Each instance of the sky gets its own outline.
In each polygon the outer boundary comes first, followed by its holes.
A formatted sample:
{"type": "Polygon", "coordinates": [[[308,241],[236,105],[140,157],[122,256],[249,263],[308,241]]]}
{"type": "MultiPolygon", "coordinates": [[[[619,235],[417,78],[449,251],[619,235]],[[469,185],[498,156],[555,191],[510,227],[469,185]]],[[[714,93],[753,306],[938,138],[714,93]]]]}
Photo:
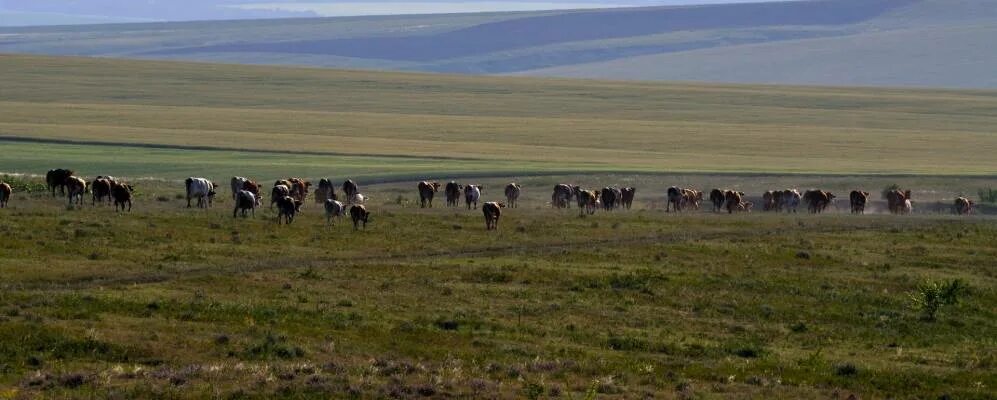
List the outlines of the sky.
{"type": "Polygon", "coordinates": [[[0,26],[16,26],[134,22],[300,17],[449,13],[541,10],[665,5],[708,4],[743,2],[757,2],[766,0],[482,0],[478,1],[418,0],[351,0],[339,1],[317,0],[67,0],[0,0],[0,26]]]}

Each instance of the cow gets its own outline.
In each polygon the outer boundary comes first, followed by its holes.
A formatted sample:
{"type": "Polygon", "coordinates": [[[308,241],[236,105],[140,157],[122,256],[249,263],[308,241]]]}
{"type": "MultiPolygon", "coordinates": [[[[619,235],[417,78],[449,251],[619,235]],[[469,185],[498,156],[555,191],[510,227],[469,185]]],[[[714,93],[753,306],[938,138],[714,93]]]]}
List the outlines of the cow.
{"type": "Polygon", "coordinates": [[[964,197],[959,197],[955,199],[954,204],[955,212],[959,215],[970,214],[973,212],[973,208],[974,204],[972,200],[964,197]]]}
{"type": "Polygon", "coordinates": [[[478,185],[466,185],[464,188],[464,197],[467,208],[469,210],[471,209],[473,204],[474,209],[477,209],[479,200],[481,195],[481,192],[484,188],[484,186],[478,185]]]}
{"type": "Polygon", "coordinates": [[[482,210],[484,215],[486,226],[486,230],[497,230],[498,221],[501,215],[501,209],[507,206],[503,203],[491,202],[485,202],[482,206],[482,210]]]}
{"type": "Polygon", "coordinates": [[[552,207],[557,208],[570,208],[571,200],[575,192],[572,186],[565,184],[558,184],[554,186],[551,203],[552,207]]]}
{"type": "Polygon", "coordinates": [[[912,213],[912,203],[910,199],[905,199],[904,202],[903,206],[901,207],[900,214],[905,215],[907,215],[912,213]]]}
{"type": "Polygon", "coordinates": [[[867,204],[870,193],[864,191],[854,190],[851,191],[849,196],[851,213],[854,214],[864,214],[866,205],[867,204]]]}
{"type": "Polygon", "coordinates": [[[778,209],[776,195],[777,191],[770,191],[763,192],[762,199],[762,211],[774,211],[778,209]]]}
{"type": "Polygon", "coordinates": [[[248,190],[243,189],[236,192],[235,205],[233,211],[233,218],[236,218],[238,212],[241,211],[243,218],[247,218],[247,211],[251,211],[254,218],[255,216],[255,209],[259,202],[255,194],[248,190]]]}
{"type": "Polygon", "coordinates": [[[731,214],[735,211],[741,211],[741,205],[743,201],[743,196],[746,195],[742,192],[730,190],[726,190],[724,193],[725,202],[725,206],[729,214],[731,214]]]}
{"type": "Polygon", "coordinates": [[[631,209],[635,194],[636,189],[633,187],[625,187],[621,189],[621,206],[627,209],[631,209]]]}
{"type": "Polygon", "coordinates": [[[55,197],[55,189],[59,187],[60,195],[65,195],[66,184],[69,177],[74,176],[75,171],[67,169],[55,169],[47,171],[46,178],[47,186],[51,191],[53,197],[55,197]]]}
{"type": "Polygon", "coordinates": [[[287,180],[290,182],[290,196],[293,197],[296,201],[304,202],[309,192],[310,187],[312,186],[312,182],[297,178],[291,178],[287,180]]]}
{"type": "Polygon", "coordinates": [[[253,194],[256,202],[256,206],[260,206],[262,203],[262,196],[260,186],[257,182],[250,180],[243,183],[242,189],[249,192],[253,194]]]}
{"type": "Polygon", "coordinates": [[[349,202],[351,198],[355,195],[359,193],[359,188],[357,184],[350,179],[346,179],[342,185],[342,190],[344,194],[344,198],[349,202]]]}
{"type": "Polygon", "coordinates": [[[324,204],[326,218],[327,220],[327,224],[332,224],[333,217],[343,217],[346,212],[344,204],[336,200],[332,199],[327,199],[324,204]]]}
{"type": "Polygon", "coordinates": [[[349,213],[352,220],[354,226],[354,230],[358,230],[361,222],[363,223],[363,227],[364,231],[369,220],[370,212],[362,205],[353,205],[350,209],[349,213]]]}
{"type": "Polygon", "coordinates": [[[205,208],[210,207],[216,194],[215,190],[218,186],[218,185],[205,178],[193,177],[188,177],[185,181],[187,208],[191,208],[191,199],[197,199],[197,204],[198,208],[205,208]]]}
{"type": "Polygon", "coordinates": [[[113,183],[112,181],[102,176],[99,176],[91,182],[92,205],[95,205],[97,201],[101,201],[103,204],[105,197],[109,203],[112,201],[111,190],[113,183]]]}
{"type": "Polygon", "coordinates": [[[601,198],[602,206],[605,211],[609,211],[617,207],[619,200],[619,191],[614,188],[606,187],[601,190],[601,198]]]}
{"type": "Polygon", "coordinates": [[[278,224],[284,223],[288,224],[292,223],[296,214],[300,209],[303,201],[297,200],[290,196],[285,196],[280,198],[276,201],[278,209],[278,213],[277,220],[278,224]]]}
{"type": "Polygon", "coordinates": [[[68,194],[69,207],[74,204],[81,205],[83,204],[83,197],[87,190],[87,182],[81,178],[75,176],[71,176],[66,179],[64,185],[68,194]]]}
{"type": "Polygon", "coordinates": [[[337,196],[335,192],[335,186],[330,179],[324,178],[319,180],[318,187],[315,192],[315,203],[321,204],[325,204],[326,200],[338,200],[337,196]]]}
{"type": "Polygon", "coordinates": [[[820,190],[807,190],[803,196],[803,200],[807,203],[809,212],[815,214],[823,212],[829,204],[831,204],[835,197],[832,193],[820,190]]]}
{"type": "Polygon", "coordinates": [[[742,201],[738,206],[738,211],[747,212],[751,212],[753,208],[753,203],[749,201],[742,201]]]}
{"type": "Polygon", "coordinates": [[[885,191],[884,196],[887,201],[889,211],[893,214],[905,214],[904,209],[905,211],[906,204],[911,198],[911,191],[909,190],[902,191],[897,189],[885,191]]]}
{"type": "Polygon", "coordinates": [[[517,183],[513,182],[508,184],[507,184],[504,190],[504,193],[507,200],[507,206],[510,208],[518,208],[518,199],[521,194],[521,186],[517,183]]]}
{"type": "Polygon", "coordinates": [[[789,212],[796,213],[799,206],[802,200],[802,196],[797,189],[787,189],[783,190],[780,208],[785,209],[787,213],[789,212]]]}
{"type": "Polygon", "coordinates": [[[120,207],[120,211],[125,211],[125,205],[129,206],[126,211],[130,212],[132,207],[132,196],[135,188],[129,184],[116,182],[112,184],[111,191],[111,196],[113,199],[115,211],[119,211],[119,205],[120,207]]]}
{"type": "Polygon", "coordinates": [[[235,176],[230,179],[230,183],[231,195],[233,200],[237,200],[237,196],[240,191],[244,190],[245,183],[249,182],[250,180],[244,177],[235,176]]]}
{"type": "Polygon", "coordinates": [[[9,184],[4,182],[0,182],[0,208],[5,208],[8,203],[12,193],[12,188],[9,184]]]}
{"type": "Polygon", "coordinates": [[[666,194],[666,212],[670,212],[670,209],[677,212],[681,210],[683,198],[683,189],[673,186],[667,189],[666,194]]]}
{"type": "Polygon", "coordinates": [[[348,200],[350,204],[364,204],[369,198],[369,197],[363,194],[359,193],[354,193],[350,198],[349,200],[348,200]]]}
{"type": "Polygon", "coordinates": [[[427,206],[432,209],[432,202],[436,192],[438,191],[441,185],[437,182],[422,181],[417,185],[419,193],[420,199],[421,208],[426,208],[427,206]]]}
{"type": "Polygon", "coordinates": [[[278,202],[282,198],[290,195],[290,189],[287,185],[279,184],[272,188],[271,193],[271,199],[270,208],[272,209],[274,204],[278,202]]]}
{"type": "Polygon", "coordinates": [[[596,212],[599,202],[600,192],[596,191],[584,190],[578,189],[576,194],[581,215],[587,212],[590,216],[596,212]]]}
{"type": "Polygon", "coordinates": [[[721,211],[724,207],[725,202],[726,204],[725,190],[717,189],[716,188],[710,191],[710,200],[712,204],[712,211],[717,212],[721,211]]]}
{"type": "Polygon", "coordinates": [[[446,184],[445,189],[446,205],[449,207],[455,207],[459,206],[460,197],[464,186],[454,181],[451,181],[446,184]]]}
{"type": "Polygon", "coordinates": [[[696,210],[700,210],[700,204],[703,199],[703,192],[692,189],[682,189],[682,202],[683,208],[690,206],[696,210]]]}

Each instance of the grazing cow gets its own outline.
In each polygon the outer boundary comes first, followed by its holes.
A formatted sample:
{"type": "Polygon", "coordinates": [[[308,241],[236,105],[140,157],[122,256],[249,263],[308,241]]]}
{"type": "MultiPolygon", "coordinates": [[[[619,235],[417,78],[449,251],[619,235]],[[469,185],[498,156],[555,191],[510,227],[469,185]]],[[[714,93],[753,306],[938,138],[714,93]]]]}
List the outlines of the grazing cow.
{"type": "Polygon", "coordinates": [[[621,205],[627,209],[631,209],[635,194],[636,189],[633,187],[625,187],[621,189],[621,205]]]}
{"type": "Polygon", "coordinates": [[[727,190],[724,194],[726,208],[729,214],[731,214],[735,211],[741,211],[741,206],[743,199],[744,193],[739,191],[727,190]]]}
{"type": "Polygon", "coordinates": [[[278,213],[277,220],[278,224],[284,223],[288,224],[292,223],[296,214],[300,209],[302,202],[290,196],[284,196],[284,197],[277,199],[278,213]]]}
{"type": "Polygon", "coordinates": [[[113,183],[112,181],[102,176],[99,176],[91,182],[92,205],[95,205],[97,201],[101,201],[103,204],[105,197],[109,203],[112,201],[111,190],[113,183]]]}
{"type": "Polygon", "coordinates": [[[553,208],[570,208],[571,200],[575,192],[572,186],[565,184],[558,184],[554,186],[551,204],[553,208]]]}
{"type": "Polygon", "coordinates": [[[464,188],[464,196],[466,205],[469,210],[472,208],[472,203],[474,209],[477,209],[479,200],[481,195],[481,192],[484,188],[484,186],[476,185],[466,185],[464,188]]]}
{"type": "Polygon", "coordinates": [[[292,178],[288,179],[291,185],[289,186],[291,194],[289,195],[298,201],[304,202],[309,192],[310,187],[312,186],[311,182],[298,178],[292,178]]]}
{"type": "Polygon", "coordinates": [[[610,211],[618,206],[619,198],[619,191],[614,188],[606,187],[601,190],[601,200],[602,206],[605,211],[610,211]]]}
{"type": "Polygon", "coordinates": [[[325,212],[327,220],[327,224],[332,224],[332,220],[334,217],[338,217],[342,218],[346,211],[344,204],[336,200],[331,199],[327,199],[324,204],[325,212]]]}
{"type": "Polygon", "coordinates": [[[370,212],[362,205],[355,205],[351,207],[349,212],[354,226],[354,230],[360,229],[358,228],[361,221],[363,224],[363,228],[366,229],[366,226],[369,221],[370,212]]]}
{"type": "Polygon", "coordinates": [[[599,202],[600,192],[587,190],[578,189],[577,194],[580,214],[584,214],[586,212],[591,215],[596,212],[599,202]]]}
{"type": "Polygon", "coordinates": [[[274,204],[278,202],[282,198],[290,195],[290,189],[287,185],[279,184],[272,188],[271,193],[271,199],[270,208],[272,209],[274,204]]]}
{"type": "Polygon", "coordinates": [[[64,184],[68,195],[69,206],[73,206],[74,202],[78,205],[83,205],[83,197],[87,190],[87,182],[81,178],[75,176],[71,176],[66,179],[64,184]]]}
{"type": "Polygon", "coordinates": [[[683,208],[686,206],[690,206],[696,210],[700,210],[700,204],[703,199],[703,192],[692,189],[682,189],[682,202],[683,208]]]}
{"type": "Polygon", "coordinates": [[[185,180],[187,208],[191,208],[191,199],[197,199],[197,204],[198,208],[205,208],[210,207],[216,194],[215,190],[218,186],[218,185],[204,178],[190,177],[185,180]]]}
{"type": "Polygon", "coordinates": [[[521,194],[521,186],[518,184],[513,182],[506,185],[504,192],[507,202],[509,208],[518,208],[518,199],[521,194]]]}
{"type": "Polygon", "coordinates": [[[342,189],[344,196],[347,200],[349,202],[351,198],[355,195],[359,193],[359,188],[357,184],[353,181],[348,179],[343,182],[342,189]]]}
{"type": "Polygon", "coordinates": [[[120,211],[125,211],[125,205],[128,205],[127,211],[131,212],[132,204],[132,195],[134,191],[133,186],[128,184],[116,182],[112,184],[111,193],[116,211],[119,211],[119,205],[120,207],[120,211]]]}
{"type": "Polygon", "coordinates": [[[713,206],[711,211],[718,212],[723,209],[726,202],[725,190],[717,189],[713,189],[710,193],[710,200],[713,206]]]}
{"type": "Polygon", "coordinates": [[[55,197],[55,189],[59,187],[60,195],[65,195],[66,184],[68,178],[74,175],[74,171],[67,169],[55,169],[47,171],[46,178],[48,189],[50,189],[53,197],[55,197]]]}
{"type": "Polygon", "coordinates": [[[0,208],[5,208],[8,203],[12,193],[12,187],[8,184],[4,182],[0,182],[0,208]]]}
{"type": "Polygon", "coordinates": [[[501,213],[501,208],[507,207],[504,203],[490,202],[484,202],[482,208],[486,225],[486,230],[496,230],[501,213]]]}
{"type": "Polygon", "coordinates": [[[959,215],[970,214],[972,213],[974,204],[972,200],[964,197],[959,197],[955,199],[954,204],[955,212],[959,215]]]}
{"type": "Polygon", "coordinates": [[[238,212],[241,211],[243,218],[247,218],[247,211],[251,211],[254,218],[255,216],[255,209],[259,202],[255,194],[247,190],[241,190],[236,193],[235,204],[233,211],[233,218],[236,218],[238,212]]]}
{"type": "Polygon", "coordinates": [[[426,208],[427,206],[432,209],[432,202],[436,192],[438,191],[441,186],[438,182],[433,182],[423,181],[418,184],[418,188],[420,199],[421,208],[426,208]]]}
{"type": "Polygon", "coordinates": [[[319,182],[317,190],[315,192],[315,203],[325,204],[326,200],[336,200],[337,196],[335,192],[335,186],[330,179],[322,178],[319,182]]]}
{"type": "Polygon", "coordinates": [[[831,203],[835,197],[832,193],[820,190],[807,190],[803,196],[803,200],[807,203],[809,212],[815,214],[823,212],[831,203]]]}
{"type": "Polygon", "coordinates": [[[911,191],[907,190],[903,191],[895,189],[888,191],[884,194],[888,204],[889,211],[893,214],[906,214],[905,210],[906,204],[911,198],[911,191]]]}
{"type": "Polygon", "coordinates": [[[673,186],[667,189],[667,193],[666,212],[669,212],[671,208],[671,210],[676,212],[681,211],[683,200],[683,189],[678,187],[673,186]]]}
{"type": "Polygon", "coordinates": [[[446,184],[445,189],[446,205],[449,207],[455,207],[459,206],[460,197],[464,186],[454,181],[451,181],[446,184]]]}
{"type": "Polygon", "coordinates": [[[850,202],[851,213],[856,214],[864,214],[865,209],[870,193],[868,192],[853,190],[850,194],[849,198],[850,202]]]}
{"type": "Polygon", "coordinates": [[[359,193],[354,193],[349,200],[350,205],[351,204],[364,204],[369,198],[369,197],[363,194],[359,193]]]}
{"type": "Polygon", "coordinates": [[[782,196],[780,208],[784,209],[788,212],[796,213],[799,206],[802,200],[802,196],[797,189],[785,189],[782,194],[782,196]]]}

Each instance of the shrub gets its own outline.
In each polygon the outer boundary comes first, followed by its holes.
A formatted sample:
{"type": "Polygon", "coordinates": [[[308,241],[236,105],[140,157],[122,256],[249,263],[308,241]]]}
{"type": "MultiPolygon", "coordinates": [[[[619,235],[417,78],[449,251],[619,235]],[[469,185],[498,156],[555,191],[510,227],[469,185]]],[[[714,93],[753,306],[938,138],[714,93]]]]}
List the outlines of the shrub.
{"type": "Polygon", "coordinates": [[[958,304],[960,295],[961,296],[969,289],[960,279],[948,281],[930,281],[920,284],[915,291],[910,296],[914,309],[920,312],[923,320],[930,321],[934,321],[939,310],[942,306],[954,305],[958,304]]]}

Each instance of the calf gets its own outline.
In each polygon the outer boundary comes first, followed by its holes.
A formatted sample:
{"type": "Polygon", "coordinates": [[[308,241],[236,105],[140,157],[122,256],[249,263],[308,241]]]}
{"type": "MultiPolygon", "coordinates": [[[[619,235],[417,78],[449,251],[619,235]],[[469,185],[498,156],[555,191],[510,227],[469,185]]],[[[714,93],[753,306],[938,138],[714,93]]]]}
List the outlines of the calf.
{"type": "Polygon", "coordinates": [[[958,215],[971,214],[973,210],[974,203],[970,199],[963,197],[959,197],[955,199],[954,204],[955,210],[958,215]]]}
{"type": "Polygon", "coordinates": [[[454,181],[449,181],[445,187],[445,191],[446,203],[448,207],[455,207],[459,206],[459,202],[463,188],[463,186],[454,181]]]}
{"type": "Polygon", "coordinates": [[[114,183],[111,188],[111,196],[114,202],[115,210],[118,211],[120,205],[120,211],[125,211],[125,205],[129,206],[126,211],[130,212],[132,207],[132,197],[134,190],[133,186],[123,183],[114,183]]]}
{"type": "Polygon", "coordinates": [[[354,226],[354,230],[358,230],[361,222],[365,231],[366,227],[369,220],[370,212],[362,205],[355,205],[351,207],[349,212],[354,226]]]}
{"type": "Polygon", "coordinates": [[[241,190],[236,193],[235,204],[233,211],[233,218],[236,218],[238,212],[241,211],[243,218],[247,218],[247,211],[251,211],[253,217],[255,217],[255,209],[259,202],[255,194],[247,190],[241,190]]]}
{"type": "Polygon", "coordinates": [[[344,204],[336,200],[331,199],[327,199],[324,204],[326,219],[327,217],[327,224],[331,224],[334,217],[342,218],[346,211],[344,204]]]}
{"type": "Polygon", "coordinates": [[[484,187],[479,185],[466,185],[464,189],[465,201],[468,210],[472,209],[472,203],[475,210],[477,208],[481,193],[484,187]]]}
{"type": "Polygon", "coordinates": [[[87,190],[87,182],[81,178],[75,176],[71,176],[66,179],[64,184],[68,193],[69,204],[71,207],[74,203],[82,206],[83,202],[83,197],[87,190]]]}
{"type": "Polygon", "coordinates": [[[288,224],[292,223],[296,214],[300,209],[302,202],[290,196],[284,196],[284,197],[277,199],[278,214],[277,219],[278,224],[284,223],[288,224]]]}
{"type": "Polygon", "coordinates": [[[507,202],[509,208],[518,208],[518,199],[521,194],[521,186],[514,182],[506,185],[504,192],[507,202]]]}
{"type": "Polygon", "coordinates": [[[215,190],[218,186],[218,185],[204,178],[190,177],[185,180],[187,208],[191,208],[191,199],[197,199],[197,204],[198,208],[206,208],[210,207],[216,194],[215,190]]]}
{"type": "Polygon", "coordinates": [[[8,184],[4,182],[0,182],[0,208],[5,208],[8,203],[12,193],[12,187],[8,184]]]}
{"type": "Polygon", "coordinates": [[[504,208],[506,205],[502,203],[491,202],[487,202],[482,205],[482,208],[486,225],[486,230],[496,230],[501,213],[501,208],[504,208]]]}
{"type": "Polygon", "coordinates": [[[432,209],[432,202],[435,194],[439,189],[441,185],[437,182],[422,181],[417,185],[419,193],[420,199],[421,208],[426,208],[427,206],[432,209]]]}
{"type": "Polygon", "coordinates": [[[72,177],[74,174],[74,170],[64,169],[55,169],[47,171],[46,182],[48,187],[51,191],[53,197],[55,197],[55,189],[59,187],[60,195],[66,195],[65,191],[68,178],[72,177]]]}
{"type": "Polygon", "coordinates": [[[867,203],[868,202],[869,192],[854,190],[850,192],[849,198],[850,202],[851,213],[856,214],[863,214],[867,203]]]}
{"type": "Polygon", "coordinates": [[[636,189],[633,187],[625,187],[621,189],[621,205],[627,209],[631,209],[635,194],[636,189]]]}

